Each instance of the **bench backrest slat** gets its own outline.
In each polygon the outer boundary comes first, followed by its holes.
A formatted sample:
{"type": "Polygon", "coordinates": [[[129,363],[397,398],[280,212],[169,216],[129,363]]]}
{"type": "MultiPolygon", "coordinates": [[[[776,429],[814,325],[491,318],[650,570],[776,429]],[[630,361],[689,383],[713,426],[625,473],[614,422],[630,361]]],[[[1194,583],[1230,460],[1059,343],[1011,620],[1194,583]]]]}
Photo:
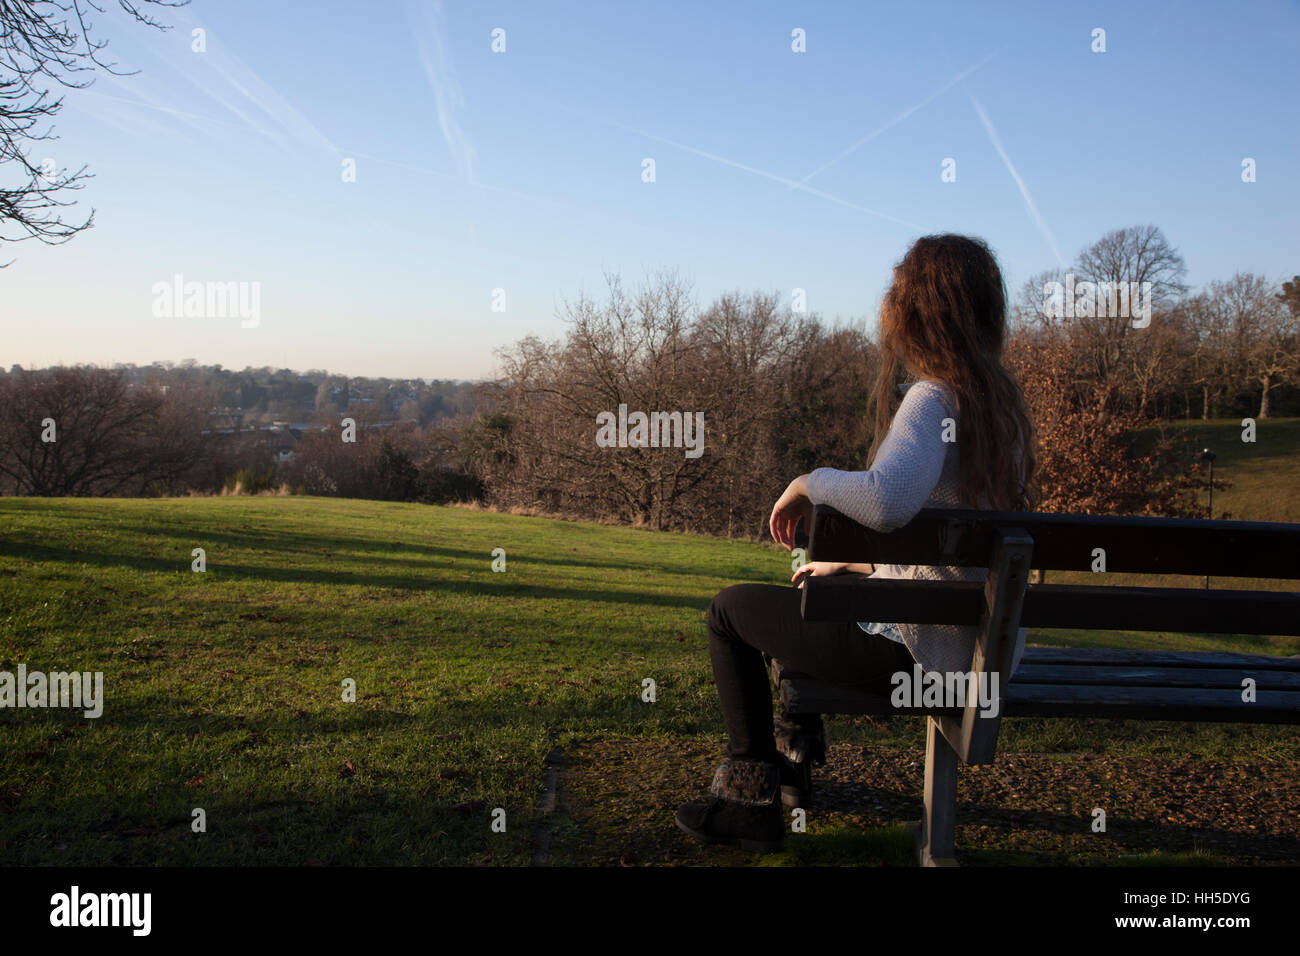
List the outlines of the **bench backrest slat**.
{"type": "Polygon", "coordinates": [[[1034,540],[1034,567],[1049,570],[1093,570],[1097,548],[1104,551],[1107,572],[1183,574],[1300,579],[1300,524],[1136,517],[993,512],[958,509],[923,509],[909,524],[890,533],[877,532],[856,523],[829,506],[818,505],[808,552],[812,560],[987,567],[995,532],[1000,528],[1023,528],[1034,540]]]}

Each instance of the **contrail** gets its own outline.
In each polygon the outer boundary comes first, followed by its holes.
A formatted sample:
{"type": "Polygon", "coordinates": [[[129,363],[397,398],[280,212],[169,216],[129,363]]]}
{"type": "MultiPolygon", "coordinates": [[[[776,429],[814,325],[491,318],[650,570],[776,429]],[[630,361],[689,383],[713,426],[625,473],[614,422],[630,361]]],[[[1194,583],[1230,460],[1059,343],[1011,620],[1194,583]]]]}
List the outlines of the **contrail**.
{"type": "MultiPolygon", "coordinates": [[[[209,123],[225,125],[240,128],[245,128],[246,124],[212,117],[174,108],[143,99],[123,97],[98,92],[92,89],[82,89],[77,92],[77,97],[86,96],[113,101],[141,108],[158,111],[183,118],[199,120],[209,123]]],[[[198,126],[194,127],[205,132],[211,132],[198,126]]]]}
{"type": "Polygon", "coordinates": [[[924,232],[924,227],[879,211],[844,200],[823,191],[808,186],[801,182],[771,173],[655,134],[610,120],[587,116],[586,117],[626,131],[671,145],[677,148],[716,162],[736,168],[810,194],[845,207],[879,217],[919,232],[924,232]]]}
{"type": "Polygon", "coordinates": [[[896,116],[884,125],[860,139],[834,157],[805,176],[800,181],[805,183],[902,121],[931,102],[939,96],[991,61],[1001,51],[995,51],[977,63],[958,73],[942,86],[924,99],[896,116]]]}
{"type": "Polygon", "coordinates": [[[459,115],[464,106],[464,98],[444,42],[446,30],[441,2],[436,1],[431,9],[422,8],[417,14],[414,8],[408,8],[408,14],[415,30],[415,39],[420,62],[434,95],[441,132],[456,164],[466,179],[473,183],[476,152],[472,143],[460,124],[459,115]]]}
{"type": "MultiPolygon", "coordinates": [[[[241,124],[282,148],[296,144],[337,154],[337,147],[306,117],[281,96],[224,43],[213,42],[201,57],[179,52],[175,44],[159,48],[151,44],[142,48],[152,57],[239,120],[241,124]]],[[[208,135],[215,135],[210,124],[224,121],[169,106],[173,102],[183,102],[174,82],[166,85],[129,83],[114,74],[107,74],[108,80],[118,88],[130,94],[136,105],[172,113],[187,125],[208,135]],[[150,89],[163,91],[163,97],[152,95],[150,89]]],[[[182,34],[199,22],[181,9],[172,14],[182,34]]]]}
{"type": "Polygon", "coordinates": [[[992,143],[1017,185],[1028,209],[1040,231],[1046,239],[1061,268],[1067,267],[1060,253],[1055,240],[1039,212],[1023,179],[1017,171],[1003,147],[990,119],[980,104],[972,94],[970,99],[984,125],[992,143]]]}

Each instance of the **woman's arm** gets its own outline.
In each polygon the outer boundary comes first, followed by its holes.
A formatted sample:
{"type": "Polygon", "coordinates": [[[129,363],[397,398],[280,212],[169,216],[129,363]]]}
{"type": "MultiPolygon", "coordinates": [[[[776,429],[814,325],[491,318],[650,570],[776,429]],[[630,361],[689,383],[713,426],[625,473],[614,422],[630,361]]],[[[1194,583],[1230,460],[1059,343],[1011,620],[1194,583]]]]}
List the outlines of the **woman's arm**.
{"type": "Polygon", "coordinates": [[[922,380],[911,386],[906,393],[870,469],[864,472],[848,472],[825,468],[816,469],[803,481],[803,491],[811,503],[830,505],[853,520],[879,531],[891,531],[909,522],[930,498],[941,476],[949,444],[944,441],[945,419],[957,417],[950,405],[950,392],[938,383],[922,380]]]}
{"type": "Polygon", "coordinates": [[[794,572],[791,580],[802,587],[804,578],[812,576],[828,576],[849,573],[864,574],[869,575],[875,573],[876,565],[869,563],[809,562],[794,572]]]}

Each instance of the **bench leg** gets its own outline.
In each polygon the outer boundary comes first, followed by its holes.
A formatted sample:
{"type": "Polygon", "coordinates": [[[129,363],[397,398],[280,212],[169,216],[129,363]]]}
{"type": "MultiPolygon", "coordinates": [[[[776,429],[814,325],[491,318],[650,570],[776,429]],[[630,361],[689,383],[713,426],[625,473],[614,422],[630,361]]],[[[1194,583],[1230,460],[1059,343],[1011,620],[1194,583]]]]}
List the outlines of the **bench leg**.
{"type": "Polygon", "coordinates": [[[941,731],[935,718],[928,717],[927,750],[924,790],[924,819],[913,826],[913,834],[917,841],[918,861],[921,866],[956,866],[954,845],[958,757],[941,731]]]}

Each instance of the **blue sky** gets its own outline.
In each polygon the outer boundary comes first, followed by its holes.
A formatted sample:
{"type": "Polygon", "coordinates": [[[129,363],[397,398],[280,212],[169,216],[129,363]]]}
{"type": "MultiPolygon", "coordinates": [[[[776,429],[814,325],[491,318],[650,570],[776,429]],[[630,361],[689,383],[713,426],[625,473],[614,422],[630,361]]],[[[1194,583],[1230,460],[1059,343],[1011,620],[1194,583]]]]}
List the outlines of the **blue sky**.
{"type": "Polygon", "coordinates": [[[983,236],[999,255],[1010,290],[1116,227],[1155,223],[1185,257],[1193,286],[1246,269],[1278,279],[1300,273],[1300,81],[1300,8],[1294,3],[656,3],[264,2],[202,0],[163,15],[175,28],[163,34],[105,15],[96,28],[121,66],[142,71],[67,92],[54,143],[39,145],[32,157],[94,172],[72,216],[96,210],[96,226],[61,247],[5,243],[0,274],[0,360],[5,366],[178,360],[397,376],[471,378],[492,374],[494,349],[528,334],[562,335],[559,306],[583,291],[600,298],[607,269],[633,285],[655,268],[678,268],[703,305],[724,290],[806,291],[808,308],[828,319],[872,325],[893,264],[920,234],[953,231],[983,236]],[[158,318],[151,287],[180,273],[187,281],[260,282],[261,321],[246,329],[236,317],[158,318]],[[1242,158],[1256,159],[1257,182],[1241,182],[1242,158]],[[945,158],[956,160],[957,182],[940,181],[945,158]],[[1091,52],[1095,27],[1106,30],[1106,53],[1091,52]],[[793,29],[806,31],[806,53],[791,51],[793,29]],[[656,182],[641,181],[644,158],[655,159],[656,182]],[[193,52],[193,28],[206,30],[206,52],[193,52]],[[492,52],[493,29],[505,29],[505,53],[492,52]],[[356,182],[343,182],[343,160],[356,160],[356,182]],[[505,289],[505,312],[491,310],[496,288],[505,289]]]}

